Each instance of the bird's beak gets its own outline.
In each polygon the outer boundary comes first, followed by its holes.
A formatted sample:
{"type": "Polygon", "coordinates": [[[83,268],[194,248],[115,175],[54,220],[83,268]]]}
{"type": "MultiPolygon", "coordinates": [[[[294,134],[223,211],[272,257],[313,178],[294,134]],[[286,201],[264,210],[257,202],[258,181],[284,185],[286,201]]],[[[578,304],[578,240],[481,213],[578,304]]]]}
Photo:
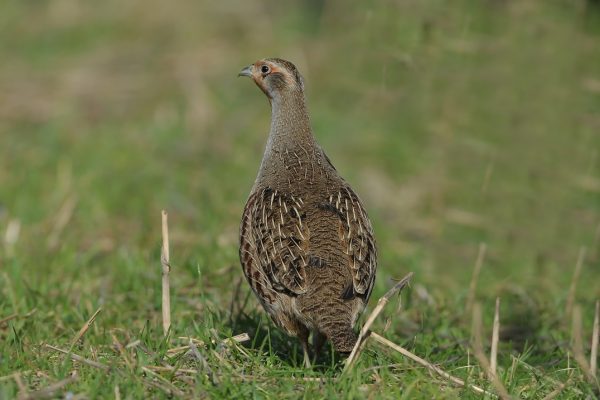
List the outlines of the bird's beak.
{"type": "Polygon", "coordinates": [[[238,77],[241,76],[251,77],[252,75],[252,70],[253,66],[251,65],[245,67],[239,72],[238,77]]]}

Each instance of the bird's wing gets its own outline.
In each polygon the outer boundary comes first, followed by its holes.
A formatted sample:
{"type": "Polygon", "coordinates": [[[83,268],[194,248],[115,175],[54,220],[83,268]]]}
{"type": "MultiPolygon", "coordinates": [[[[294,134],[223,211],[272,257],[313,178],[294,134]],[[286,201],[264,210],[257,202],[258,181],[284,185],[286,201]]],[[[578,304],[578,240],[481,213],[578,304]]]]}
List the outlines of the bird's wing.
{"type": "Polygon", "coordinates": [[[242,221],[240,255],[245,274],[256,294],[264,301],[272,302],[273,290],[291,295],[300,294],[306,292],[306,271],[307,261],[306,252],[308,245],[309,234],[308,227],[304,222],[306,215],[303,211],[303,202],[300,198],[283,194],[275,190],[266,188],[251,195],[246,205],[242,221]]]}
{"type": "Polygon", "coordinates": [[[359,198],[350,187],[346,185],[339,190],[337,194],[331,195],[324,206],[338,215],[340,222],[340,239],[348,256],[348,264],[352,274],[353,282],[353,288],[355,293],[369,297],[374,283],[377,265],[377,253],[372,226],[367,214],[359,198]]]}

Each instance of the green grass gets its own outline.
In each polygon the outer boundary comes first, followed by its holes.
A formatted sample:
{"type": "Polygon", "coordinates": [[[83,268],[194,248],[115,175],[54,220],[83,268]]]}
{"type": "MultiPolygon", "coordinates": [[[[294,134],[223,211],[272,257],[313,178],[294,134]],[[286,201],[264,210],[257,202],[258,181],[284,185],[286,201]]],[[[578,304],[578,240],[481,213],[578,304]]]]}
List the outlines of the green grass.
{"type": "Polygon", "coordinates": [[[242,279],[237,253],[238,220],[260,162],[269,122],[269,108],[264,96],[249,81],[236,79],[239,68],[261,57],[279,56],[296,62],[305,76],[312,121],[317,138],[339,170],[362,197],[373,220],[381,259],[371,306],[397,279],[414,270],[413,287],[404,293],[401,312],[393,302],[374,326],[388,338],[454,375],[494,391],[470,351],[471,319],[464,308],[479,243],[489,247],[475,294],[483,310],[484,346],[488,351],[495,297],[502,297],[499,377],[513,396],[538,400],[568,381],[558,398],[596,398],[599,387],[588,382],[572,355],[571,319],[565,314],[567,294],[580,248],[587,248],[575,299],[582,312],[583,351],[589,357],[594,305],[600,294],[600,11],[592,1],[475,1],[293,2],[285,6],[275,1],[229,3],[182,1],[173,5],[156,1],[86,3],[67,0],[51,2],[8,1],[0,4],[0,319],[18,314],[0,325],[0,398],[16,398],[20,389],[11,374],[18,372],[28,391],[41,390],[77,371],[79,379],[56,392],[90,398],[113,398],[117,386],[122,398],[165,398],[169,384],[193,398],[481,398],[469,390],[457,388],[400,355],[371,342],[349,375],[341,375],[342,361],[328,350],[312,371],[302,368],[300,345],[273,327],[242,279]],[[169,210],[171,241],[172,333],[168,343],[163,339],[160,314],[160,209],[169,210]],[[66,350],[81,327],[99,306],[103,310],[73,352],[111,367],[108,374],[47,349],[46,343],[66,350]],[[212,370],[184,355],[165,360],[167,349],[181,345],[180,336],[191,336],[208,344],[197,348],[212,370]],[[165,384],[142,368],[167,365],[200,371],[196,374],[161,372],[165,384]],[[225,347],[220,341],[247,331],[252,341],[225,347]],[[21,228],[14,244],[5,239],[9,226],[21,228]],[[122,357],[112,335],[124,346],[133,342],[122,357]]]}

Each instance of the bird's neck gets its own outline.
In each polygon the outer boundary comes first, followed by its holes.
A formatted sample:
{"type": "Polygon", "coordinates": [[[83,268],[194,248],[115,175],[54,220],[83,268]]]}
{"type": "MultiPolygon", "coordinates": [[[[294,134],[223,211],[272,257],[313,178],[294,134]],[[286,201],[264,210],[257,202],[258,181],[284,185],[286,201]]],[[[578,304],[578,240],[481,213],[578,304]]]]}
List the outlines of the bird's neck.
{"type": "Polygon", "coordinates": [[[305,148],[314,146],[314,140],[307,108],[303,92],[295,91],[290,93],[286,93],[271,99],[271,103],[272,111],[270,132],[265,152],[265,156],[269,155],[274,152],[279,152],[292,151],[302,147],[305,148]]]}
{"type": "Polygon", "coordinates": [[[311,129],[309,116],[303,93],[299,92],[277,99],[270,98],[272,108],[271,129],[259,171],[254,186],[253,190],[266,186],[294,191],[300,182],[311,186],[317,182],[329,182],[329,177],[335,175],[336,171],[316,142],[311,129]]]}
{"type": "Polygon", "coordinates": [[[271,98],[272,115],[270,132],[261,164],[255,184],[255,188],[261,185],[276,186],[289,185],[293,182],[305,180],[312,182],[324,163],[321,159],[323,156],[315,141],[312,131],[303,92],[287,93],[285,97],[271,98]]]}

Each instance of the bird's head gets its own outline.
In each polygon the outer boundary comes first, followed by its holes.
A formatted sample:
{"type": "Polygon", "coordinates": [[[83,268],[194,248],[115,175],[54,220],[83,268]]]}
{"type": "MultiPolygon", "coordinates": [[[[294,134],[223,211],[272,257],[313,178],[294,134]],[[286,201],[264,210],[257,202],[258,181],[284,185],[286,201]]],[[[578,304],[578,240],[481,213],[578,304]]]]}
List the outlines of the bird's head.
{"type": "Polygon", "coordinates": [[[287,94],[299,93],[302,94],[304,89],[303,79],[294,64],[286,60],[275,58],[262,59],[242,69],[237,76],[246,76],[252,78],[257,85],[267,96],[271,101],[287,94]]]}

